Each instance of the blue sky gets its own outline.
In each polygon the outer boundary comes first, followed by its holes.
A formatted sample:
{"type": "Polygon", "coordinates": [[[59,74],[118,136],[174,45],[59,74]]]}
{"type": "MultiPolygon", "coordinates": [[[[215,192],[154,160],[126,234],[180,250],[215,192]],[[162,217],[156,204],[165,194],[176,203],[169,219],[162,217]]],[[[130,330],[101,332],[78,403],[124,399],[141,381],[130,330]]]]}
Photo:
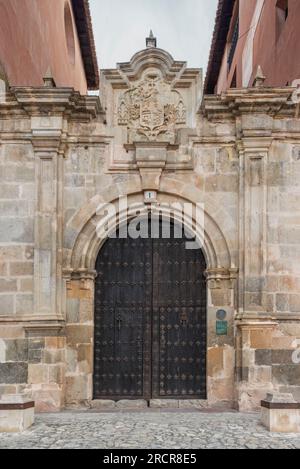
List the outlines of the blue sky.
{"type": "Polygon", "coordinates": [[[217,5],[217,0],[90,0],[91,9],[99,64],[101,68],[114,68],[117,62],[128,61],[134,53],[145,47],[145,39],[151,28],[158,40],[158,46],[170,52],[176,60],[188,60],[189,66],[202,68],[206,70],[217,5]]]}

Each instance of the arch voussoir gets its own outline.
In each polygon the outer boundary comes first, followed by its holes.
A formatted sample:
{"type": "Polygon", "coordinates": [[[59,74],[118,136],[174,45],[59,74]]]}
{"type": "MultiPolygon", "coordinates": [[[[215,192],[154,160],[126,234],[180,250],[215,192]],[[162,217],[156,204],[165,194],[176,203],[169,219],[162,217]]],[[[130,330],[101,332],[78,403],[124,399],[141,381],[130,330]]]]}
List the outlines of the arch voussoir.
{"type": "MultiPolygon", "coordinates": [[[[144,203],[144,195],[138,188],[125,182],[118,184],[111,192],[104,191],[96,196],[77,212],[69,222],[66,231],[65,254],[64,258],[65,268],[69,271],[76,271],[82,269],[93,270],[98,253],[108,235],[108,229],[115,230],[120,223],[130,219],[130,211],[120,209],[119,198],[126,196],[128,207],[134,207],[134,211],[139,211],[147,210],[144,203]],[[106,205],[115,208],[113,213],[106,212],[106,205]]],[[[203,192],[197,189],[192,191],[189,186],[179,182],[176,193],[176,180],[166,178],[163,183],[158,197],[162,207],[164,203],[189,203],[194,206],[203,204],[203,226],[201,226],[201,242],[203,246],[203,250],[209,269],[231,269],[233,265],[230,253],[232,248],[226,237],[225,231],[222,227],[223,220],[228,215],[224,212],[220,217],[220,207],[209,197],[203,203],[203,192]]],[[[190,219],[189,228],[195,232],[195,219],[190,219]]],[[[181,214],[172,210],[174,217],[180,219],[181,214]]]]}

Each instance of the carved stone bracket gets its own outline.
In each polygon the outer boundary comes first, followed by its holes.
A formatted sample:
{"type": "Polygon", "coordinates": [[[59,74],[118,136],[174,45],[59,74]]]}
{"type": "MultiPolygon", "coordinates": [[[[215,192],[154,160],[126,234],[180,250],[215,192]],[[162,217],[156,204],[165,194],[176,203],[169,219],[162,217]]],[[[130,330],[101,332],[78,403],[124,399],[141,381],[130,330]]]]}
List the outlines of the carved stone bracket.
{"type": "Polygon", "coordinates": [[[145,190],[158,190],[160,186],[160,181],[162,173],[166,165],[167,155],[167,151],[168,143],[136,143],[136,158],[137,166],[140,172],[142,189],[145,190]]]}

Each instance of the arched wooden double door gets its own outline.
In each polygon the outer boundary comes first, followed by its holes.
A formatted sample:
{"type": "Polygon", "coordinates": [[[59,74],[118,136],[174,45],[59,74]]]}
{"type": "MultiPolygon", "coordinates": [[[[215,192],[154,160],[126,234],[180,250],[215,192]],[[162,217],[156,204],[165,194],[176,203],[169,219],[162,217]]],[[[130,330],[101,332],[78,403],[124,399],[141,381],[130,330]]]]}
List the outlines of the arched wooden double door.
{"type": "Polygon", "coordinates": [[[150,221],[146,221],[150,236],[146,239],[124,239],[118,234],[116,238],[108,240],[100,252],[96,264],[97,275],[95,295],[94,394],[95,399],[206,399],[206,284],[204,274],[206,263],[201,249],[194,250],[186,249],[186,237],[178,238],[178,229],[173,225],[169,239],[164,239],[161,235],[154,240],[150,235],[150,221]]]}

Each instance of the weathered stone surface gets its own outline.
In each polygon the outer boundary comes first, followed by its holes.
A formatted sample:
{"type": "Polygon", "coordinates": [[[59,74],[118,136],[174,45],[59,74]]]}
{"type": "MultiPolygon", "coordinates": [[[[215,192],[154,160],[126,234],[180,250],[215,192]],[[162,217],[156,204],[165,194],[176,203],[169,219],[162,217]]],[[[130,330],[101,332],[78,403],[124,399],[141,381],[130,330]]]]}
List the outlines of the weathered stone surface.
{"type": "Polygon", "coordinates": [[[4,276],[8,275],[8,264],[2,262],[0,265],[0,275],[4,276]]]}
{"type": "Polygon", "coordinates": [[[21,278],[19,281],[20,287],[20,291],[26,293],[33,293],[33,278],[21,278]]]}
{"type": "Polygon", "coordinates": [[[45,342],[45,347],[48,349],[63,349],[65,345],[65,338],[63,337],[46,337],[45,342]]]}
{"type": "Polygon", "coordinates": [[[57,385],[46,384],[48,385],[41,386],[39,389],[33,389],[33,397],[35,401],[36,412],[38,413],[59,412],[62,407],[62,389],[57,385]]]}
{"type": "Polygon", "coordinates": [[[32,168],[22,166],[7,166],[5,170],[5,181],[24,183],[30,182],[34,181],[34,177],[35,175],[33,166],[32,168]]]}
{"type": "Polygon", "coordinates": [[[272,353],[272,364],[274,365],[281,364],[292,365],[293,363],[293,358],[292,360],[293,351],[289,350],[273,350],[272,353]]]}
{"type": "Polygon", "coordinates": [[[67,322],[70,324],[75,324],[79,322],[79,314],[80,300],[77,298],[68,298],[67,303],[67,322]]]}
{"type": "Polygon", "coordinates": [[[7,245],[3,246],[0,246],[0,261],[3,262],[19,261],[23,259],[24,255],[24,248],[23,246],[13,245],[7,245]]]}
{"type": "Polygon", "coordinates": [[[249,370],[249,374],[248,378],[250,382],[254,385],[268,384],[272,382],[272,366],[261,366],[257,367],[251,367],[249,370]]]}
{"type": "Polygon", "coordinates": [[[116,402],[116,408],[121,409],[125,409],[123,410],[130,409],[144,409],[148,407],[147,401],[143,400],[122,400],[116,402]]]}
{"type": "Polygon", "coordinates": [[[80,309],[79,307],[80,313],[80,322],[83,323],[88,323],[92,321],[93,321],[94,313],[94,305],[91,299],[84,299],[80,301],[80,309]]]}
{"type": "Polygon", "coordinates": [[[165,408],[173,409],[174,408],[179,408],[179,401],[174,399],[175,400],[165,399],[154,399],[150,400],[150,408],[162,409],[165,408]]]}
{"type": "Polygon", "coordinates": [[[33,232],[34,229],[33,220],[29,218],[1,218],[0,231],[0,242],[5,243],[12,243],[19,242],[28,243],[32,243],[34,239],[33,232]]]}
{"type": "Polygon", "coordinates": [[[14,314],[15,312],[15,299],[13,295],[9,295],[5,294],[0,296],[0,316],[2,315],[4,316],[9,315],[7,316],[14,314]]]}
{"type": "Polygon", "coordinates": [[[250,372],[250,370],[248,366],[242,366],[244,367],[239,367],[236,369],[237,373],[238,376],[240,381],[248,381],[250,372]]]}
{"type": "Polygon", "coordinates": [[[88,382],[85,375],[77,375],[73,376],[66,376],[66,402],[69,403],[84,401],[89,399],[89,395],[88,382]]]}
{"type": "Polygon", "coordinates": [[[261,365],[268,366],[272,365],[273,361],[272,356],[272,350],[262,350],[258,349],[256,350],[255,351],[255,362],[257,365],[261,365]]]}
{"type": "Polygon", "coordinates": [[[280,386],[279,389],[280,392],[285,394],[287,393],[292,394],[294,399],[296,402],[300,402],[300,384],[297,386],[280,386]]]}
{"type": "Polygon", "coordinates": [[[42,352],[45,346],[45,339],[35,339],[31,338],[28,342],[28,362],[33,364],[40,363],[42,360],[42,352]]]}
{"type": "Polygon", "coordinates": [[[7,325],[5,326],[1,325],[1,336],[3,340],[6,339],[13,339],[24,338],[25,335],[22,326],[18,325],[7,325]]]}
{"type": "Polygon", "coordinates": [[[179,409],[192,409],[197,410],[206,409],[210,406],[209,405],[208,401],[202,400],[180,400],[178,401],[179,405],[179,409]]]}
{"type": "Polygon", "coordinates": [[[111,400],[93,400],[91,403],[91,407],[92,409],[101,411],[102,410],[109,410],[116,409],[116,402],[111,400]]]}
{"type": "Polygon", "coordinates": [[[29,364],[28,369],[28,383],[31,384],[39,384],[46,383],[48,380],[48,367],[42,364],[29,364]]]}
{"type": "Polygon", "coordinates": [[[73,325],[69,326],[68,324],[67,329],[67,344],[70,346],[75,346],[81,344],[90,344],[93,336],[93,330],[92,326],[80,325],[73,325]]]}
{"type": "Polygon", "coordinates": [[[78,362],[86,362],[87,366],[91,373],[92,369],[93,363],[93,349],[91,345],[84,344],[78,346],[78,353],[77,358],[78,356],[78,362]]]}
{"type": "Polygon", "coordinates": [[[64,383],[64,369],[63,365],[51,365],[49,366],[48,367],[48,380],[49,384],[54,384],[63,385],[64,383]]]}
{"type": "Polygon", "coordinates": [[[10,265],[10,275],[19,277],[20,276],[29,276],[33,274],[33,263],[31,262],[11,262],[10,265]]]}
{"type": "MultiPolygon", "coordinates": [[[[290,311],[293,313],[300,313],[300,295],[295,295],[293,294],[289,296],[289,301],[290,311]]],[[[299,243],[300,245],[300,240],[299,243]]]]}
{"type": "Polygon", "coordinates": [[[209,349],[208,352],[208,376],[213,377],[218,377],[224,370],[224,349],[221,347],[214,347],[216,348],[209,349]]]}
{"type": "Polygon", "coordinates": [[[19,314],[27,314],[29,315],[33,313],[33,295],[31,294],[27,294],[25,295],[16,295],[16,313],[19,314]]]}
{"type": "Polygon", "coordinates": [[[18,340],[7,340],[6,343],[6,361],[9,362],[27,362],[28,360],[28,340],[26,339],[20,339],[18,340]]]}
{"type": "Polygon", "coordinates": [[[20,363],[16,362],[14,363],[0,363],[0,383],[5,384],[12,384],[27,383],[28,375],[28,363],[20,363]]]}
{"type": "Polygon", "coordinates": [[[52,349],[50,350],[44,350],[43,353],[43,363],[50,364],[56,364],[64,361],[64,350],[56,349],[52,349]]]}
{"type": "Polygon", "coordinates": [[[0,198],[3,199],[18,199],[19,195],[19,188],[17,184],[1,184],[0,189],[0,198]]]}
{"type": "Polygon", "coordinates": [[[19,201],[16,205],[15,201],[3,201],[1,205],[1,215],[5,217],[26,217],[28,214],[28,203],[25,201],[19,201]]]}
{"type": "Polygon", "coordinates": [[[0,384],[0,397],[4,396],[5,395],[12,395],[17,393],[17,385],[6,385],[0,384]]]}
{"type": "Polygon", "coordinates": [[[45,346],[45,339],[39,338],[30,338],[29,343],[29,348],[33,350],[40,350],[44,348],[45,346]]]}
{"type": "Polygon", "coordinates": [[[270,330],[268,329],[262,328],[264,329],[255,329],[251,331],[251,347],[255,349],[267,349],[271,348],[272,340],[272,335],[270,330]]]}
{"type": "Polygon", "coordinates": [[[298,364],[286,364],[284,365],[273,365],[272,370],[273,378],[276,382],[281,384],[282,385],[299,385],[300,381],[300,368],[298,364]]]}
{"type": "Polygon", "coordinates": [[[16,292],[17,290],[17,281],[15,280],[4,279],[0,279],[0,293],[12,292],[16,292]]]}

